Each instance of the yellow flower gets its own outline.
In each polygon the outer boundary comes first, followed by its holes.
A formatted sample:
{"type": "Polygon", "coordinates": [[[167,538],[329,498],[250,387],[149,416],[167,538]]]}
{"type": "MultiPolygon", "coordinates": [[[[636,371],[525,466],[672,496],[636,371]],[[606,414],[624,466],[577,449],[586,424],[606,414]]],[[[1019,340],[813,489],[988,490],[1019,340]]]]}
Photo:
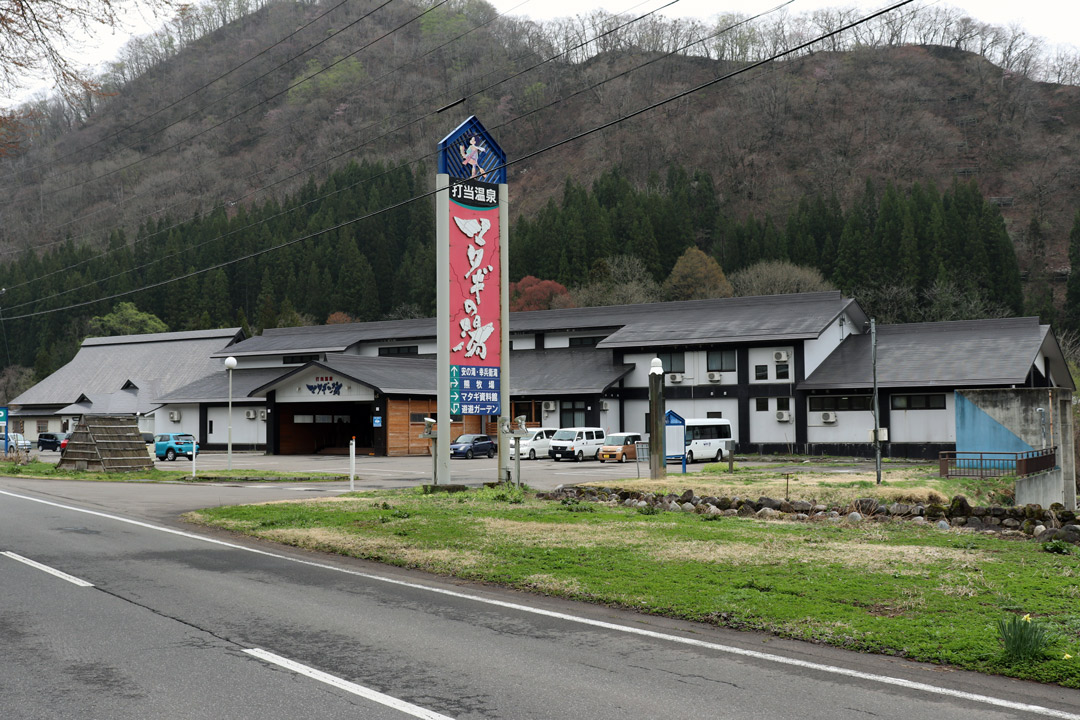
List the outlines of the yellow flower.
{"type": "Polygon", "coordinates": [[[1064,660],[1072,659],[1073,656],[1067,653],[1065,653],[1063,657],[1064,660]]]}
{"type": "Polygon", "coordinates": [[[1021,619],[1022,621],[1031,623],[1031,618],[1030,614],[1025,614],[1021,619]]]}

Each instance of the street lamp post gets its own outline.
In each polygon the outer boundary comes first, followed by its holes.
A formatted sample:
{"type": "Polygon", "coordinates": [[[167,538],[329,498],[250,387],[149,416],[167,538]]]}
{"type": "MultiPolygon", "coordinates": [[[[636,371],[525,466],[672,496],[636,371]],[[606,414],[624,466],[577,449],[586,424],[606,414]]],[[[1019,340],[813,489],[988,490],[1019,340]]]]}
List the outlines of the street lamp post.
{"type": "Polygon", "coordinates": [[[225,359],[224,364],[228,372],[228,411],[227,426],[228,430],[227,439],[227,468],[230,472],[232,468],[232,410],[233,388],[232,382],[233,378],[233,371],[237,365],[237,361],[235,357],[230,356],[225,359]]]}

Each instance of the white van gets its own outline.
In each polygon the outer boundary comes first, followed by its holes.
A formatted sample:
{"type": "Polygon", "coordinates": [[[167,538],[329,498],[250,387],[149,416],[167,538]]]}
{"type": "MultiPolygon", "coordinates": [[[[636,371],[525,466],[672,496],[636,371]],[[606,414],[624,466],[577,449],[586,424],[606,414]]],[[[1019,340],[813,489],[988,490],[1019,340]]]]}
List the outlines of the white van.
{"type": "MultiPolygon", "coordinates": [[[[520,445],[523,458],[534,460],[538,457],[547,457],[552,436],[557,432],[557,428],[529,428],[530,435],[520,438],[520,445]]],[[[512,439],[508,442],[510,446],[510,459],[516,459],[516,440],[512,439]]]]}
{"type": "Polygon", "coordinates": [[[695,459],[718,462],[730,456],[733,450],[733,444],[730,420],[709,418],[686,419],[684,431],[686,462],[691,464],[695,459]]]}
{"type": "Polygon", "coordinates": [[[572,458],[579,462],[586,457],[596,459],[600,449],[604,444],[606,438],[604,428],[596,427],[573,427],[560,429],[554,434],[550,442],[549,454],[556,462],[562,458],[572,458]]]}

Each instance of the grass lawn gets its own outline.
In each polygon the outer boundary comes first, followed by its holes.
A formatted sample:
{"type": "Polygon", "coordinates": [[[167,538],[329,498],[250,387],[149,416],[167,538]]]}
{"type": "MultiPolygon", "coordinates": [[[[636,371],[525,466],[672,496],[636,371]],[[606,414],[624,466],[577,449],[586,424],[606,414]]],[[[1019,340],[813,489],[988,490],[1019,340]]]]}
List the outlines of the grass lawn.
{"type": "Polygon", "coordinates": [[[0,475],[10,477],[23,477],[88,481],[115,482],[144,481],[171,482],[241,482],[245,481],[274,482],[328,481],[346,479],[341,476],[306,472],[291,472],[287,473],[261,470],[208,471],[200,469],[196,462],[196,478],[192,478],[190,462],[178,465],[176,470],[161,470],[154,467],[138,472],[84,472],[58,469],[56,462],[44,462],[34,459],[26,464],[0,459],[0,475]]]}
{"type": "MultiPolygon", "coordinates": [[[[186,519],[273,541],[547,594],[735,628],[768,631],[777,635],[1080,688],[1080,555],[1046,553],[1037,542],[894,523],[847,526],[725,517],[711,521],[689,513],[644,514],[627,508],[596,504],[564,504],[534,499],[515,490],[498,488],[426,496],[415,490],[362,493],[338,497],[209,509],[189,514],[186,519]],[[1038,662],[1006,661],[996,624],[999,619],[1027,613],[1053,636],[1038,662]]],[[[743,495],[767,495],[756,486],[744,486],[743,495]]]]}

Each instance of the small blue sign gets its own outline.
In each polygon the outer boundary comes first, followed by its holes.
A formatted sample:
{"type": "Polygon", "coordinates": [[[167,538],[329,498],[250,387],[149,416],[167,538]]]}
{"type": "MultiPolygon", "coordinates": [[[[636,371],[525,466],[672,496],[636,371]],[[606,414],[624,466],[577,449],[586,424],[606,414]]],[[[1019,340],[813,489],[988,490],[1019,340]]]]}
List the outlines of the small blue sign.
{"type": "Polygon", "coordinates": [[[373,416],[372,420],[374,428],[379,428],[383,427],[383,420],[382,416],[373,416]]]}
{"type": "Polygon", "coordinates": [[[471,116],[442,140],[438,146],[438,172],[455,178],[479,180],[487,183],[502,184],[507,183],[506,162],[505,153],[475,116],[471,116]]]}

